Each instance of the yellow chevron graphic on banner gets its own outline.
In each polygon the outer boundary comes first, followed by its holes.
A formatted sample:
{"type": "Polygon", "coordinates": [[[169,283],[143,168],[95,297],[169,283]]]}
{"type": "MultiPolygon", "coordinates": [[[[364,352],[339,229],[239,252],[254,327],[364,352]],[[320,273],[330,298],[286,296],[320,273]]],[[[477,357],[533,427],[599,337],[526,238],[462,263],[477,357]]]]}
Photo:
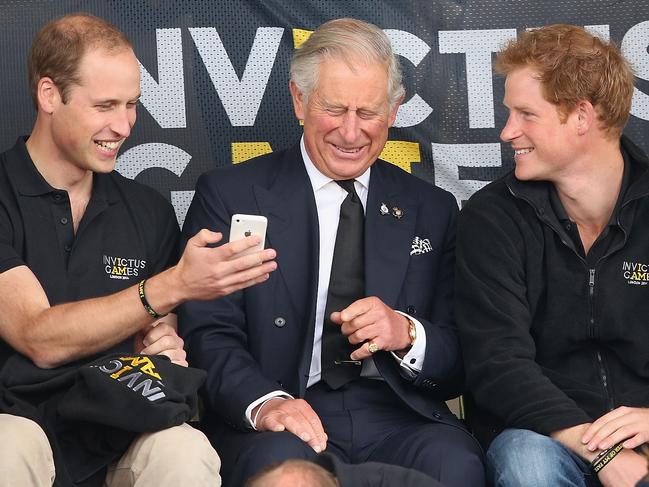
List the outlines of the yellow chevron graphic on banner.
{"type": "MultiPolygon", "coordinates": [[[[313,32],[308,30],[300,29],[292,29],[293,35],[294,48],[297,49],[310,37],[313,32]]],[[[298,120],[299,124],[303,127],[304,123],[302,120],[298,120]]]]}
{"type": "MultiPolygon", "coordinates": [[[[393,164],[410,173],[412,172],[411,167],[412,163],[421,163],[421,157],[418,143],[403,141],[387,141],[384,148],[379,157],[384,160],[393,164]]],[[[273,152],[271,145],[267,142],[231,142],[232,163],[237,164],[253,158],[259,156],[273,152]]]]}
{"type": "Polygon", "coordinates": [[[231,142],[232,163],[235,164],[245,161],[252,158],[273,152],[270,143],[266,142],[231,142]]]}
{"type": "Polygon", "coordinates": [[[294,48],[297,49],[310,37],[313,32],[308,30],[298,29],[292,29],[293,36],[294,48]]]}
{"type": "Polygon", "coordinates": [[[411,163],[421,163],[420,147],[418,143],[403,141],[387,141],[384,148],[379,157],[384,160],[397,166],[409,173],[412,173],[411,163]]]}

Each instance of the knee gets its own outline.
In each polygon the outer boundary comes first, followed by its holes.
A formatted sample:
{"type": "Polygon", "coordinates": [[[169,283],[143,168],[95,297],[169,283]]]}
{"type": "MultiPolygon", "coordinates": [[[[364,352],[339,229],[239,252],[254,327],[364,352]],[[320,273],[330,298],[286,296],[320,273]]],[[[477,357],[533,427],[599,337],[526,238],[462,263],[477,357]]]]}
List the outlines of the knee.
{"type": "Polygon", "coordinates": [[[417,452],[419,460],[427,464],[432,464],[440,462],[445,463],[449,462],[459,465],[474,465],[483,471],[483,456],[482,451],[477,442],[468,432],[461,431],[459,434],[447,434],[442,442],[438,441],[437,438],[420,438],[420,442],[410,446],[411,450],[417,452]]]}
{"type": "Polygon", "coordinates": [[[174,427],[158,432],[156,441],[157,445],[156,451],[156,455],[165,456],[170,460],[172,459],[183,464],[190,462],[206,462],[213,465],[217,471],[220,467],[220,458],[203,432],[200,431],[187,424],[174,427]]]}
{"type": "MultiPolygon", "coordinates": [[[[220,458],[205,435],[200,431],[186,424],[151,433],[143,435],[135,441],[136,445],[134,453],[142,458],[134,460],[134,464],[142,464],[141,469],[154,469],[158,466],[167,470],[172,466],[173,474],[186,479],[218,479],[217,486],[220,481],[219,473],[221,465],[220,458]]],[[[205,485],[201,482],[193,485],[205,485]]]]}
{"type": "Polygon", "coordinates": [[[494,486],[498,487],[526,485],[530,487],[556,485],[557,476],[562,476],[566,474],[566,469],[577,469],[569,452],[561,445],[547,436],[539,434],[529,430],[515,429],[507,429],[495,438],[487,452],[487,468],[488,476],[494,486]]]}
{"type": "Polygon", "coordinates": [[[478,487],[485,485],[485,474],[482,451],[477,442],[469,433],[454,426],[439,424],[434,424],[421,428],[417,428],[416,432],[403,438],[403,443],[398,449],[392,441],[387,442],[379,455],[373,455],[373,459],[393,463],[420,471],[439,481],[446,486],[452,487],[469,485],[478,487]]]}
{"type": "MultiPolygon", "coordinates": [[[[244,440],[240,439],[234,451],[223,451],[224,458],[228,458],[223,465],[223,472],[224,485],[244,485],[246,480],[264,468],[291,458],[306,459],[314,458],[317,453],[296,436],[289,432],[255,432],[247,433],[244,440]]],[[[221,449],[229,448],[227,443],[221,443],[221,449]]]]}
{"type": "Polygon", "coordinates": [[[0,458],[3,463],[10,463],[18,460],[31,458],[36,454],[40,456],[52,456],[51,448],[46,435],[37,423],[25,418],[4,414],[0,414],[0,429],[2,432],[2,440],[0,443],[0,458]]]}
{"type": "Polygon", "coordinates": [[[485,470],[483,453],[478,443],[468,432],[458,431],[446,436],[446,440],[442,443],[436,442],[435,448],[427,448],[425,457],[426,465],[438,465],[438,478],[444,485],[453,486],[462,486],[466,485],[485,486],[485,470]]]}
{"type": "Polygon", "coordinates": [[[309,459],[315,457],[315,451],[299,438],[292,433],[284,431],[285,432],[264,432],[254,434],[247,446],[240,454],[239,461],[248,461],[252,460],[265,466],[283,461],[290,458],[309,459]]]}
{"type": "MultiPolygon", "coordinates": [[[[50,485],[54,478],[54,466],[52,450],[46,435],[42,429],[34,422],[25,418],[6,414],[0,414],[0,431],[2,431],[2,441],[0,441],[0,478],[8,479],[30,479],[30,485],[50,485]]],[[[22,485],[18,482],[11,485],[22,485]]]]}

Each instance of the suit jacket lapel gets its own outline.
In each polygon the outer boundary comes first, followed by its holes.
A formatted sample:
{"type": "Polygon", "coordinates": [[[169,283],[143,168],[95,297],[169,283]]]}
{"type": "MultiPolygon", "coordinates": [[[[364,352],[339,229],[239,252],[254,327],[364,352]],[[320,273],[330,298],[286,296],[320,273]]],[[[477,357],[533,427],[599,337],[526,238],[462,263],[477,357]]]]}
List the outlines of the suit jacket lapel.
{"type": "Polygon", "coordinates": [[[366,286],[367,296],[378,296],[390,307],[395,307],[407,271],[411,245],[415,230],[417,206],[414,200],[408,193],[399,178],[392,177],[384,165],[389,164],[379,160],[372,166],[367,203],[365,227],[365,242],[366,286]],[[401,219],[394,216],[395,208],[402,211],[401,219]],[[388,214],[382,214],[380,210],[384,203],[388,209],[388,214]]]}
{"type": "Polygon", "coordinates": [[[318,223],[314,195],[301,157],[299,145],[287,151],[277,163],[278,176],[268,189],[258,186],[253,188],[259,209],[268,217],[267,241],[269,246],[277,251],[278,270],[285,282],[293,304],[298,316],[308,319],[315,308],[314,302],[317,285],[318,241],[318,223]]]}

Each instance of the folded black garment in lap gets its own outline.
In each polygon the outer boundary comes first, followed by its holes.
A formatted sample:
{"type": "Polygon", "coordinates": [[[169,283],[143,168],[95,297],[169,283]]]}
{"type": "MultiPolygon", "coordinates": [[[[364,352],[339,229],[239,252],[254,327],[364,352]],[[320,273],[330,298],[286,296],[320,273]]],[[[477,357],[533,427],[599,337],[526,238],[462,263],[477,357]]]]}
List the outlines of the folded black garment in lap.
{"type": "Polygon", "coordinates": [[[25,417],[38,423],[46,433],[53,449],[56,471],[55,486],[101,486],[105,477],[106,467],[121,456],[139,433],[157,431],[182,424],[197,413],[198,391],[205,379],[205,371],[174,365],[166,356],[151,356],[132,354],[112,354],[90,361],[77,362],[53,369],[40,369],[24,356],[15,353],[5,364],[0,373],[0,412],[25,417]]]}

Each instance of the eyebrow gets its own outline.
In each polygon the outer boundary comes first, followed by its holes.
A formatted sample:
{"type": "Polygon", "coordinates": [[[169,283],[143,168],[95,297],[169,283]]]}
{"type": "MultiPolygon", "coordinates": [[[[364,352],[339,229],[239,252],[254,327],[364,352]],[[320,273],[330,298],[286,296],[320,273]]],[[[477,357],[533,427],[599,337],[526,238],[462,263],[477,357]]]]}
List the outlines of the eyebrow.
{"type": "MultiPolygon", "coordinates": [[[[121,101],[117,99],[103,99],[99,98],[101,99],[96,99],[92,100],[93,104],[119,104],[121,101]]],[[[128,103],[139,101],[142,95],[141,93],[137,93],[139,94],[135,97],[127,100],[127,104],[128,103]]]]}
{"type": "MultiPolygon", "coordinates": [[[[334,102],[329,102],[325,100],[321,100],[321,105],[326,109],[341,109],[350,110],[350,108],[346,105],[334,102]]],[[[359,112],[364,112],[379,113],[381,112],[381,108],[380,104],[376,104],[378,105],[362,106],[357,107],[354,111],[359,112]]]]}

